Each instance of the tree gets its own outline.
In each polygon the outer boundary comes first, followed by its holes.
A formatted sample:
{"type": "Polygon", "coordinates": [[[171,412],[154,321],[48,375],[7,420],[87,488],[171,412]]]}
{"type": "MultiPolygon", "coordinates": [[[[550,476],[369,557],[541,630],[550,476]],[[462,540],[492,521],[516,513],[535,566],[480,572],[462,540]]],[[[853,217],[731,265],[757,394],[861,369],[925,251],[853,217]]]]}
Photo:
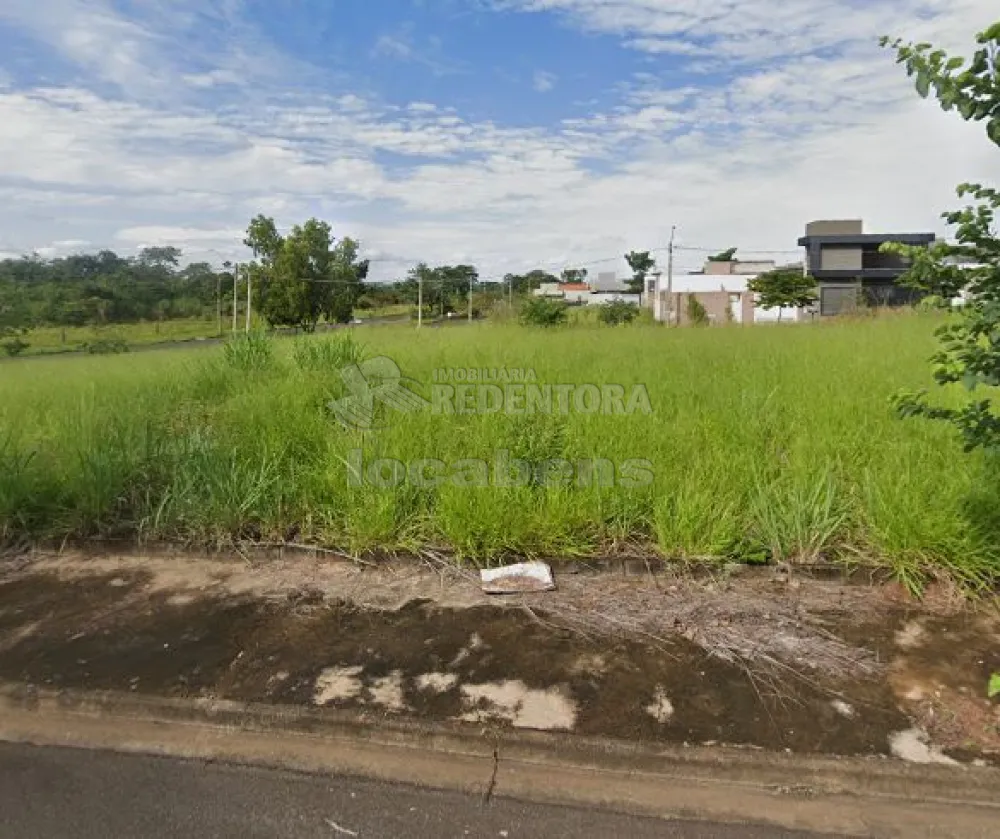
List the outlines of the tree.
{"type": "Polygon", "coordinates": [[[526,294],[538,288],[543,284],[560,282],[560,278],[542,269],[534,269],[522,275],[508,274],[503,279],[503,288],[510,288],[515,295],[526,294]]]}
{"type": "Polygon", "coordinates": [[[738,247],[733,247],[718,254],[708,257],[708,262],[729,262],[734,260],[738,247]]]}
{"type": "Polygon", "coordinates": [[[645,289],[645,283],[646,277],[652,270],[655,266],[655,260],[651,257],[649,252],[639,252],[633,251],[625,255],[626,260],[633,273],[633,277],[629,282],[629,291],[633,293],[643,293],[645,289]]]}
{"type": "Polygon", "coordinates": [[[803,274],[802,270],[794,268],[782,268],[761,274],[748,283],[748,289],[759,296],[759,304],[765,309],[779,308],[779,322],[781,318],[780,308],[797,308],[810,306],[818,299],[815,280],[803,274]]]}
{"type": "Polygon", "coordinates": [[[710,324],[710,319],[707,310],[694,294],[688,294],[686,306],[688,319],[692,325],[699,326],[706,326],[710,324]]]}
{"type": "Polygon", "coordinates": [[[566,322],[568,318],[567,305],[561,301],[537,297],[527,299],[521,306],[519,316],[522,324],[549,327],[560,325],[566,322]]]}
{"type": "Polygon", "coordinates": [[[357,260],[358,244],[347,237],[335,245],[330,225],[314,218],[294,227],[287,236],[280,236],[273,219],[260,215],[250,222],[244,242],[253,252],[257,259],[248,267],[256,294],[256,307],[271,326],[281,325],[294,326],[312,332],[322,316],[333,322],[349,322],[368,272],[368,262],[357,260]]]}
{"type": "Polygon", "coordinates": [[[178,266],[182,251],[175,247],[169,246],[164,247],[146,247],[141,249],[138,256],[138,261],[140,265],[166,269],[169,270],[178,266]]]}
{"type": "Polygon", "coordinates": [[[566,269],[561,272],[561,283],[581,283],[585,282],[588,275],[588,270],[584,268],[578,269],[566,269]]]}
{"type": "MultiPolygon", "coordinates": [[[[960,431],[967,452],[979,448],[1000,451],[1000,419],[991,396],[980,389],[1000,386],[1000,245],[996,225],[1000,209],[1000,191],[977,184],[963,184],[957,188],[959,197],[972,199],[963,209],[942,215],[955,230],[955,243],[940,242],[925,250],[895,244],[886,248],[913,260],[904,282],[949,300],[963,293],[967,302],[938,333],[942,348],[933,358],[935,380],[944,387],[961,382],[969,394],[965,404],[957,408],[930,405],[926,392],[899,394],[894,403],[902,416],[919,416],[950,422],[960,431]]],[[[983,122],[989,139],[1000,147],[1000,21],[976,37],[977,48],[971,61],[951,56],[927,43],[908,44],[883,38],[881,44],[896,51],[897,63],[903,64],[923,98],[933,92],[945,111],[956,110],[966,121],[983,122]]]]}
{"type": "Polygon", "coordinates": [[[635,304],[619,300],[615,300],[598,306],[598,317],[601,322],[613,326],[622,325],[631,323],[639,316],[639,306],[635,304]]]}

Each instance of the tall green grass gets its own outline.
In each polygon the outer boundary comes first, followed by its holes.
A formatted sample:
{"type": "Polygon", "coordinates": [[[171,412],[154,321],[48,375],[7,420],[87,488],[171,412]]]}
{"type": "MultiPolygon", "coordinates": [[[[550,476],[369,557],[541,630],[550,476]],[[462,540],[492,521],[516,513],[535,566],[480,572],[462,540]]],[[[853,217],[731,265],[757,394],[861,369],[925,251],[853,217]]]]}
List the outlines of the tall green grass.
{"type": "Polygon", "coordinates": [[[123,357],[26,361],[0,366],[0,540],[119,537],[220,544],[240,539],[313,543],[355,551],[441,548],[486,563],[508,554],[585,556],[627,545],[679,559],[708,558],[728,561],[875,562],[889,567],[909,586],[938,573],[983,586],[1000,570],[1000,473],[982,454],[965,455],[947,426],[894,418],[887,399],[895,390],[931,385],[927,358],[934,350],[934,315],[912,315],[803,326],[671,330],[645,324],[613,329],[584,323],[552,331],[486,324],[450,329],[385,328],[363,332],[363,345],[342,335],[272,341],[253,335],[227,347],[123,357]],[[407,378],[430,384],[436,368],[520,368],[533,370],[540,383],[646,384],[654,414],[540,416],[399,414],[384,408],[385,427],[370,431],[346,430],[335,421],[327,405],[347,392],[339,373],[343,364],[378,355],[393,357],[407,378]],[[351,450],[361,448],[365,459],[491,459],[500,448],[526,460],[598,458],[651,460],[656,478],[649,487],[414,487],[350,486],[347,467],[351,450]]]}

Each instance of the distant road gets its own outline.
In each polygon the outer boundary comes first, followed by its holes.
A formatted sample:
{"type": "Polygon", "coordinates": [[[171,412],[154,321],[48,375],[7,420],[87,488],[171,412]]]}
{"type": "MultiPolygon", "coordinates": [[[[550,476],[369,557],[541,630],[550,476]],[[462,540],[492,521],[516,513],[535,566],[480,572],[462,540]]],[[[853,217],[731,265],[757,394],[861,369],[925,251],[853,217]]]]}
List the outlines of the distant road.
{"type": "MultiPolygon", "coordinates": [[[[227,340],[225,336],[169,341],[130,345],[129,353],[156,351],[186,349],[218,345],[227,340]]],[[[344,324],[322,324],[317,327],[317,333],[346,329],[404,323],[409,320],[409,316],[389,316],[362,320],[360,323],[344,324]]],[[[83,351],[64,352],[22,355],[11,358],[0,357],[0,364],[7,362],[20,362],[44,359],[60,358],[89,355],[83,351]]],[[[425,328],[438,328],[442,326],[455,326],[469,323],[466,318],[457,318],[450,320],[425,322],[425,328]]],[[[290,328],[274,329],[272,334],[288,337],[301,334],[290,328]]]]}
{"type": "Polygon", "coordinates": [[[251,839],[343,839],[375,837],[505,839],[532,837],[579,839],[633,838],[641,839],[809,839],[813,834],[749,827],[666,821],[627,817],[585,809],[523,804],[499,799],[484,805],[481,798],[340,777],[312,776],[283,771],[134,755],[0,743],[0,836],[21,839],[174,839],[180,837],[251,839]]]}

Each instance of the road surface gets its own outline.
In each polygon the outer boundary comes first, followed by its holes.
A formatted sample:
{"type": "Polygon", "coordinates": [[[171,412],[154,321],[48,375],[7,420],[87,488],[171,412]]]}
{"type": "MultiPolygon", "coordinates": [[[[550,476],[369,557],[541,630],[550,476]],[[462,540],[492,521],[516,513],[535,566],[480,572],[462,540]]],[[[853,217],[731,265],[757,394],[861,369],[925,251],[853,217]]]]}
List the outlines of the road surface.
{"type": "Polygon", "coordinates": [[[523,804],[498,798],[485,805],[480,798],[340,777],[322,777],[283,771],[134,755],[0,743],[0,836],[21,839],[114,839],[118,837],[153,839],[181,837],[251,839],[270,837],[284,839],[402,837],[409,839],[555,837],[578,839],[621,836],[643,839],[807,839],[808,834],[752,827],[739,827],[633,818],[583,809],[523,804]]]}

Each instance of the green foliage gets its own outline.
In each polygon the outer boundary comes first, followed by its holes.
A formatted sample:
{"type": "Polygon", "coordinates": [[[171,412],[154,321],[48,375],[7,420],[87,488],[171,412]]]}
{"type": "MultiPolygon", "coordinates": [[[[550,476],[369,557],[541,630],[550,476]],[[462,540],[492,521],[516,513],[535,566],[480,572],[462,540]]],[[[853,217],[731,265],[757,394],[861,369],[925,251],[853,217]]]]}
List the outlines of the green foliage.
{"type": "Polygon", "coordinates": [[[598,318],[602,323],[613,326],[632,323],[639,316],[639,306],[633,303],[619,300],[615,300],[599,306],[598,318]]]}
{"type": "Polygon", "coordinates": [[[533,297],[525,300],[520,307],[519,318],[522,325],[549,327],[556,326],[566,323],[568,316],[567,306],[563,302],[542,297],[533,297]]]}
{"type": "Polygon", "coordinates": [[[782,308],[798,308],[811,306],[818,299],[815,280],[803,274],[801,270],[790,268],[778,269],[759,275],[748,283],[748,289],[759,296],[759,303],[763,309],[782,308]]]}
{"type": "Polygon", "coordinates": [[[588,275],[588,270],[583,267],[578,269],[566,269],[561,272],[560,282],[570,284],[577,284],[586,282],[588,275]]]}
{"type": "Polygon", "coordinates": [[[13,357],[20,355],[31,346],[30,343],[24,341],[19,334],[15,334],[14,337],[0,343],[0,346],[8,356],[13,357]]]}
{"type": "Polygon", "coordinates": [[[693,325],[698,326],[705,326],[709,325],[710,321],[707,310],[694,294],[688,294],[686,302],[686,311],[689,322],[693,325]]]}
{"type": "MultiPolygon", "coordinates": [[[[944,315],[905,313],[868,320],[845,319],[818,329],[672,330],[650,327],[529,330],[514,325],[425,330],[416,341],[412,328],[378,328],[365,336],[369,355],[395,358],[406,378],[429,384],[441,368],[535,370],[538,383],[646,383],[654,415],[567,414],[558,417],[431,413],[392,414],[386,427],[362,436],[334,425],[327,408],[341,377],[300,368],[294,360],[296,340],[274,340],[272,365],[258,375],[234,370],[223,347],[146,352],[129,357],[53,359],[42,364],[4,364],[0,373],[0,540],[58,542],[97,535],[215,545],[240,540],[281,541],[294,531],[296,541],[348,551],[406,551],[434,545],[483,563],[508,555],[604,555],[616,545],[630,544],[667,557],[877,563],[914,589],[930,578],[950,577],[983,592],[1000,569],[1000,488],[994,463],[982,451],[960,458],[960,446],[946,428],[930,423],[899,423],[885,408],[885,393],[926,379],[934,326],[944,315]],[[363,448],[365,461],[486,458],[505,447],[525,460],[649,458],[656,480],[649,489],[516,487],[350,487],[345,476],[350,450],[363,448]]],[[[340,335],[303,338],[317,344],[340,335]]]]}
{"type": "Polygon", "coordinates": [[[232,277],[230,272],[217,273],[207,263],[194,263],[179,268],[181,253],[177,248],[146,248],[133,258],[123,258],[110,251],[45,260],[35,256],[0,260],[0,338],[18,331],[49,326],[76,326],[133,323],[145,320],[171,320],[216,315],[217,289],[225,302],[231,298],[232,277]]]}
{"type": "Polygon", "coordinates": [[[258,310],[271,326],[293,326],[312,332],[322,316],[332,322],[345,323],[350,321],[354,307],[363,290],[363,281],[367,277],[368,263],[357,259],[359,245],[348,237],[334,245],[330,224],[312,218],[300,226],[296,225],[287,236],[280,236],[273,219],[261,215],[251,220],[244,243],[251,248],[258,260],[249,266],[258,310]]]}
{"type": "Polygon", "coordinates": [[[738,249],[737,247],[733,247],[713,256],[708,257],[708,262],[729,262],[734,260],[738,249]]]}
{"type": "Polygon", "coordinates": [[[129,347],[126,341],[119,336],[112,336],[99,338],[85,344],[85,351],[90,354],[99,355],[120,354],[129,352],[129,347]]]}
{"type": "MultiPolygon", "coordinates": [[[[450,312],[467,311],[470,291],[474,291],[479,282],[477,269],[470,265],[440,266],[432,268],[425,263],[420,263],[410,270],[406,281],[395,285],[403,301],[415,305],[421,297],[425,308],[425,318],[437,315],[443,316],[450,312]]],[[[496,298],[500,297],[500,292],[496,290],[492,296],[496,298]]]]}
{"type": "Polygon", "coordinates": [[[364,347],[356,341],[350,332],[346,332],[333,338],[320,338],[310,337],[297,340],[293,348],[293,358],[299,370],[321,372],[335,372],[349,364],[361,362],[364,357],[364,347]]]}
{"type": "MultiPolygon", "coordinates": [[[[957,195],[973,199],[963,209],[943,214],[947,223],[955,228],[955,243],[940,242],[926,250],[895,244],[885,249],[912,260],[905,283],[948,301],[962,294],[967,302],[939,332],[941,349],[933,358],[935,380],[942,386],[962,385],[969,395],[961,407],[929,404],[926,392],[903,392],[894,399],[901,416],[918,416],[950,422],[959,430],[967,450],[1000,448],[1000,419],[994,402],[1000,382],[1000,239],[995,226],[1000,209],[1000,190],[975,184],[962,184],[957,195]]],[[[915,76],[917,91],[926,97],[932,90],[945,111],[957,110],[963,119],[985,123],[987,136],[1000,146],[1000,21],[976,37],[979,47],[970,63],[924,44],[907,45],[884,38],[881,44],[896,49],[898,63],[905,64],[908,75],[915,76]]]]}
{"type": "Polygon", "coordinates": [[[655,266],[655,260],[650,256],[650,252],[639,252],[633,251],[625,255],[625,258],[634,275],[629,283],[629,290],[633,293],[644,293],[645,279],[655,266]]]}
{"type": "Polygon", "coordinates": [[[13,357],[18,356],[30,347],[30,343],[24,341],[19,338],[14,338],[4,342],[0,345],[8,356],[13,357]]]}
{"type": "Polygon", "coordinates": [[[224,358],[227,364],[236,369],[247,372],[265,370],[273,364],[274,358],[274,351],[273,340],[262,330],[254,330],[248,333],[239,333],[227,340],[224,346],[224,358]]]}
{"type": "Polygon", "coordinates": [[[525,295],[538,288],[543,284],[559,282],[560,278],[542,269],[535,269],[522,275],[508,274],[504,277],[502,285],[504,290],[511,289],[514,295],[525,295]]]}
{"type": "Polygon", "coordinates": [[[992,673],[988,683],[987,692],[988,698],[992,699],[1000,695],[1000,673],[992,673]]]}

